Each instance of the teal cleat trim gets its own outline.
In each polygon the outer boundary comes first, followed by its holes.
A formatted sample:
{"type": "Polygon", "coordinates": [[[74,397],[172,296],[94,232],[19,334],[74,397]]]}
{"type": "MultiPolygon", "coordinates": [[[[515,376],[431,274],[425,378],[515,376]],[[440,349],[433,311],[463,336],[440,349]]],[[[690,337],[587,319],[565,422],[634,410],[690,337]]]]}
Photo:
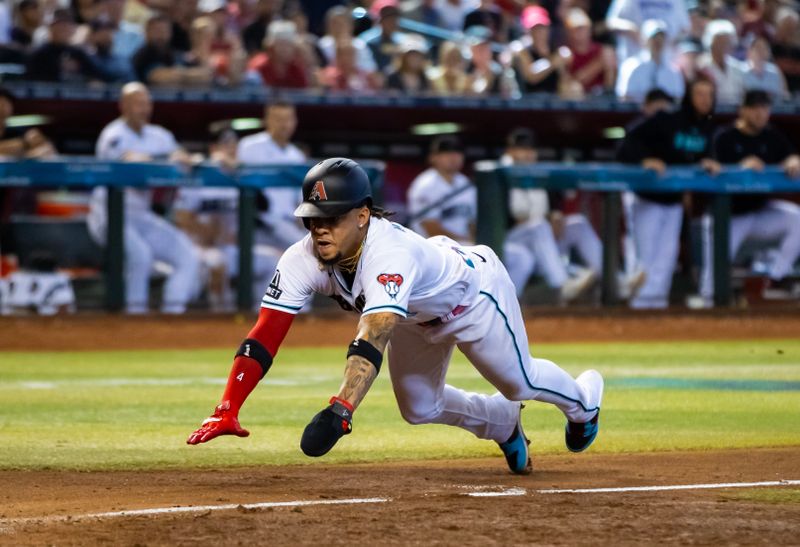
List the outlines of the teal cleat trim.
{"type": "Polygon", "coordinates": [[[596,437],[599,430],[599,409],[597,413],[589,422],[582,423],[570,422],[568,420],[565,430],[565,440],[567,448],[572,452],[581,452],[585,450],[592,444],[596,437]]]}

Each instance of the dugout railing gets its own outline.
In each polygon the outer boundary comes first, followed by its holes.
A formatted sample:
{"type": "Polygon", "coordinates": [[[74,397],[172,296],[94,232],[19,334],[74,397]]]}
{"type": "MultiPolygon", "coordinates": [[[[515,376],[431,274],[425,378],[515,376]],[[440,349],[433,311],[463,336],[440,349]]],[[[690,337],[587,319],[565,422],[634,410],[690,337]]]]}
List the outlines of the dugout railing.
{"type": "Polygon", "coordinates": [[[478,195],[477,239],[479,243],[488,244],[500,255],[509,221],[508,210],[509,189],[513,187],[558,190],[577,189],[601,194],[603,203],[601,237],[603,248],[602,304],[613,305],[618,303],[616,276],[620,261],[619,237],[622,193],[628,191],[669,192],[708,194],[711,198],[709,211],[713,218],[714,306],[729,306],[731,302],[731,258],[728,251],[731,213],[730,204],[731,194],[765,193],[800,193],[800,180],[790,180],[779,167],[769,167],[760,172],[727,166],[717,175],[712,177],[699,168],[669,168],[662,177],[653,171],[634,166],[615,164],[586,163],[566,166],[558,163],[539,163],[530,165],[502,166],[492,160],[475,164],[475,178],[478,195]]]}
{"type": "MultiPolygon", "coordinates": [[[[121,311],[124,307],[124,188],[129,187],[139,188],[220,186],[239,188],[238,228],[239,262],[239,276],[237,286],[237,307],[244,311],[252,309],[252,253],[256,220],[256,195],[259,190],[270,187],[297,187],[299,198],[302,181],[311,164],[242,166],[232,172],[211,164],[202,164],[189,168],[170,163],[142,163],[98,161],[92,158],[72,157],[68,159],[48,160],[0,161],[0,187],[91,189],[96,186],[108,187],[107,210],[107,244],[104,250],[105,308],[110,311],[121,311]]],[[[382,204],[384,163],[375,161],[360,161],[371,180],[376,204],[382,204]]]]}

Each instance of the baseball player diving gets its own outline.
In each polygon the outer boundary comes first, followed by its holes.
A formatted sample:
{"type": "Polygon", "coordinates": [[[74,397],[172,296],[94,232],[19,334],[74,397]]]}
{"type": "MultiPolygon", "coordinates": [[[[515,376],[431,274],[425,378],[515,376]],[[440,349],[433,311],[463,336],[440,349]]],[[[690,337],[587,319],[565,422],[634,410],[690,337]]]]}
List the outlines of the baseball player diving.
{"type": "Polygon", "coordinates": [[[332,157],[309,169],[302,186],[303,201],[295,211],[310,233],[285,251],[262,301],[259,319],[238,349],[220,405],[187,440],[187,444],[200,444],[221,435],[249,436],[237,420],[241,405],[268,371],[295,316],[315,292],[334,298],[346,309],[361,314],[356,335],[348,348],[344,378],[339,391],[306,427],[299,445],[307,456],[323,456],[352,428],[353,416],[380,371],[387,351],[389,372],[400,413],[410,424],[437,423],[457,426],[500,445],[512,473],[526,474],[531,471],[528,444],[520,419],[521,401],[534,399],[556,405],[567,417],[565,439],[570,451],[583,452],[596,437],[604,382],[598,371],[588,370],[575,379],[551,361],[530,357],[527,336],[514,285],[495,253],[486,246],[462,246],[443,235],[427,239],[385,218],[387,214],[373,204],[370,183],[364,170],[353,160],[332,157]],[[445,374],[455,346],[499,392],[492,395],[465,392],[445,383],[445,374]]]}

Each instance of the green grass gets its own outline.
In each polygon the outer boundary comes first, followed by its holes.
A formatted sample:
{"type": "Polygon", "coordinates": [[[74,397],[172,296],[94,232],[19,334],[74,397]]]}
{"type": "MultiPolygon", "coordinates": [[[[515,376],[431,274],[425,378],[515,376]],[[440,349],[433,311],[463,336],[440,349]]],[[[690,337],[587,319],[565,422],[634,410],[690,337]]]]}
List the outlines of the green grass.
{"type": "MultiPolygon", "coordinates": [[[[240,420],[252,433],[248,439],[226,437],[198,447],[184,445],[185,438],[213,408],[219,398],[231,363],[232,349],[183,351],[75,352],[45,353],[0,352],[0,469],[125,469],[311,463],[298,449],[303,427],[338,389],[344,365],[344,347],[325,349],[284,348],[271,372],[243,407],[240,420]]],[[[610,344],[543,344],[532,346],[534,355],[554,360],[574,375],[587,368],[598,368],[607,379],[600,436],[591,451],[609,453],[800,445],[800,341],[783,341],[689,342],[610,344]]],[[[463,430],[434,425],[410,426],[402,421],[392,395],[388,374],[384,370],[356,415],[353,434],[345,438],[323,461],[342,462],[489,456],[499,454],[494,443],[479,441],[463,430]]],[[[537,454],[563,452],[563,416],[549,404],[533,403],[524,411],[525,426],[537,454]]],[[[494,391],[458,353],[448,373],[448,382],[465,390],[494,391]]]]}
{"type": "Polygon", "coordinates": [[[760,489],[748,489],[733,493],[726,493],[720,497],[724,499],[732,501],[744,501],[757,503],[778,504],[800,504],[800,489],[781,487],[780,488],[760,489]]]}

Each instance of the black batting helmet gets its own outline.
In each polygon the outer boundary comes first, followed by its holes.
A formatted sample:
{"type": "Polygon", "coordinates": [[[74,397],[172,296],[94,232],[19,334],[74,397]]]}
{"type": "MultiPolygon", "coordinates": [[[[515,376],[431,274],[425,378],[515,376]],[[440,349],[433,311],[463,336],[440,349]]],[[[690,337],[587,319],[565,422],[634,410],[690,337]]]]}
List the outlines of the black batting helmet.
{"type": "Polygon", "coordinates": [[[372,195],[370,182],[366,173],[358,163],[350,159],[337,157],[324,160],[310,169],[304,179],[302,186],[303,201],[294,212],[294,216],[302,218],[336,217],[363,205],[372,206],[372,195]]]}

